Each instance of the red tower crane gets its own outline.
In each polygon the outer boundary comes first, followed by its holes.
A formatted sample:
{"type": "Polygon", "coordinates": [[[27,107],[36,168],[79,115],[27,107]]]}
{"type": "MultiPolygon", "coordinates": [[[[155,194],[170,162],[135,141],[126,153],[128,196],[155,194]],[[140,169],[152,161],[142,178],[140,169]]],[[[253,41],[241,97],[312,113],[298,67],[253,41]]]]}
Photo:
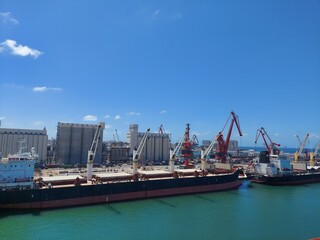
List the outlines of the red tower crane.
{"type": "Polygon", "coordinates": [[[278,155],[279,154],[279,150],[274,148],[276,147],[275,146],[279,147],[280,145],[280,144],[273,142],[263,127],[262,127],[257,130],[257,131],[255,143],[256,144],[259,137],[261,135],[265,144],[266,147],[269,154],[274,154],[278,155]],[[265,137],[265,136],[267,137],[270,143],[269,145],[265,137]]]}
{"type": "Polygon", "coordinates": [[[217,143],[216,154],[215,158],[223,163],[226,163],[227,155],[228,148],[232,131],[234,123],[236,124],[240,137],[242,134],[240,127],[239,119],[237,115],[232,111],[222,131],[218,133],[217,138],[217,143]],[[231,117],[232,117],[231,123],[229,129],[226,140],[224,140],[223,135],[222,133],[227,124],[231,117]]]}
{"type": "Polygon", "coordinates": [[[193,145],[191,141],[190,140],[190,124],[187,124],[184,136],[184,141],[183,145],[181,149],[181,155],[183,156],[184,160],[184,164],[188,169],[190,160],[191,159],[193,154],[192,149],[192,145],[193,145]]]}

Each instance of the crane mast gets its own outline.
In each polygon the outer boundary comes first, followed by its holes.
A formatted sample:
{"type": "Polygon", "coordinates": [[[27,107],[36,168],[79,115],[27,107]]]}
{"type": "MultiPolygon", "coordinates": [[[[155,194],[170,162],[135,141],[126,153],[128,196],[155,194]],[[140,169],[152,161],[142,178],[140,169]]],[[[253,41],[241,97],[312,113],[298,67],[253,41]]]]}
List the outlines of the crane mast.
{"type": "Polygon", "coordinates": [[[102,123],[100,122],[97,126],[95,132],[95,133],[90,149],[88,150],[87,165],[87,181],[91,181],[92,179],[92,173],[93,163],[96,153],[96,152],[100,138],[100,136],[102,128],[102,123]]]}
{"type": "Polygon", "coordinates": [[[230,119],[232,116],[232,118],[227,136],[226,140],[223,139],[223,133],[222,135],[223,130],[222,131],[218,133],[217,142],[218,142],[216,150],[216,159],[221,161],[222,163],[226,163],[227,155],[228,148],[232,131],[235,122],[239,135],[242,136],[242,133],[240,127],[239,119],[237,115],[232,111],[223,129],[225,128],[225,127],[230,119]]]}
{"type": "Polygon", "coordinates": [[[300,156],[304,148],[306,143],[309,136],[309,133],[307,133],[305,138],[303,142],[301,143],[299,151],[296,151],[294,154],[294,161],[297,162],[298,162],[300,156]]]}
{"type": "Polygon", "coordinates": [[[255,143],[256,144],[260,135],[262,136],[264,142],[267,149],[268,153],[273,155],[274,154],[279,154],[279,150],[275,151],[275,146],[279,147],[280,145],[280,144],[273,142],[263,127],[262,127],[257,130],[257,131],[255,143]],[[269,145],[265,137],[266,136],[270,142],[270,144],[269,145]]]}

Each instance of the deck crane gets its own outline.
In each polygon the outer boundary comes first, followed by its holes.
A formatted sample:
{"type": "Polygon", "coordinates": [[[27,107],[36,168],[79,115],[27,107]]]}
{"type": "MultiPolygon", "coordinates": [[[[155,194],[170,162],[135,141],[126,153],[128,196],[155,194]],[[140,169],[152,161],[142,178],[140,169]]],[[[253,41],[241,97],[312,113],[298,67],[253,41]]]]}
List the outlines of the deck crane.
{"type": "Polygon", "coordinates": [[[136,175],[138,170],[138,162],[140,159],[141,154],[144,147],[146,143],[148,137],[149,131],[150,133],[150,128],[148,128],[146,132],[144,134],[137,149],[134,149],[133,152],[133,175],[136,175]]]}
{"type": "Polygon", "coordinates": [[[237,115],[232,111],[222,131],[218,133],[217,142],[218,142],[216,150],[216,159],[221,161],[221,163],[226,163],[227,157],[227,153],[231,135],[234,123],[236,123],[237,128],[240,136],[242,136],[242,133],[240,127],[239,119],[237,115]],[[223,135],[222,133],[227,124],[231,117],[232,117],[231,123],[229,129],[226,140],[223,139],[223,135]]]}
{"type": "MultiPolygon", "coordinates": [[[[297,138],[299,142],[299,146],[301,146],[303,144],[298,135],[296,135],[297,138]]],[[[308,150],[306,147],[305,152],[307,159],[308,157],[308,150]]]]}
{"type": "Polygon", "coordinates": [[[177,154],[180,150],[182,145],[185,140],[185,133],[180,139],[178,143],[175,148],[176,149],[170,149],[170,153],[169,168],[170,172],[174,172],[174,164],[176,157],[177,154]]]}
{"type": "Polygon", "coordinates": [[[99,142],[102,129],[103,123],[100,122],[97,126],[95,132],[91,147],[90,148],[88,151],[87,166],[87,181],[91,181],[92,179],[92,174],[93,162],[95,157],[99,142]]]}
{"type": "Polygon", "coordinates": [[[220,132],[211,142],[209,146],[204,151],[202,148],[201,153],[201,168],[202,170],[206,170],[207,157],[208,157],[214,146],[214,145],[218,138],[220,134],[220,132]]]}
{"type": "Polygon", "coordinates": [[[294,154],[294,161],[297,162],[298,162],[300,156],[304,148],[306,143],[309,136],[309,133],[307,133],[305,138],[303,142],[301,143],[299,151],[296,151],[294,154]]]}
{"type": "Polygon", "coordinates": [[[310,166],[315,166],[315,161],[314,159],[317,154],[320,147],[320,140],[318,144],[316,147],[315,151],[313,152],[311,151],[309,155],[310,159],[310,166]]]}
{"type": "Polygon", "coordinates": [[[255,145],[256,144],[260,135],[262,136],[264,142],[267,149],[268,153],[273,155],[274,154],[278,155],[279,154],[279,150],[275,151],[275,146],[279,147],[280,145],[280,144],[273,142],[263,127],[262,127],[257,130],[257,132],[255,141],[255,145]],[[269,145],[265,137],[266,136],[270,142],[270,144],[269,145]]]}

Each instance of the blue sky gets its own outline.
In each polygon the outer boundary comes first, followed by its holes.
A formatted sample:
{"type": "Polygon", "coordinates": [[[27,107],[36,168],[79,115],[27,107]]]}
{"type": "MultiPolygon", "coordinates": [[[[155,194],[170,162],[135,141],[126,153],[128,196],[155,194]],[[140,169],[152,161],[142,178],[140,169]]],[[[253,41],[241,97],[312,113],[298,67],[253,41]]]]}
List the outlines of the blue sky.
{"type": "MultiPolygon", "coordinates": [[[[155,133],[162,123],[165,131],[171,133],[173,141],[177,141],[183,134],[186,124],[190,122],[191,134],[196,134],[199,140],[211,139],[223,128],[232,110],[239,116],[243,138],[238,136],[237,131],[233,131],[232,139],[238,140],[241,146],[254,146],[256,130],[263,126],[274,141],[288,147],[298,147],[297,134],[302,140],[307,133],[311,133],[307,147],[314,147],[320,139],[320,2],[316,0],[264,0],[170,1],[106,1],[102,0],[92,1],[34,1],[0,0],[0,111],[1,127],[41,129],[47,127],[49,137],[56,137],[57,122],[89,123],[106,122],[104,140],[112,140],[116,128],[121,140],[125,140],[129,124],[137,123],[141,132],[150,127],[155,133]]],[[[263,146],[261,138],[256,146],[263,146]]],[[[223,132],[227,136],[227,127],[223,132]]]]}

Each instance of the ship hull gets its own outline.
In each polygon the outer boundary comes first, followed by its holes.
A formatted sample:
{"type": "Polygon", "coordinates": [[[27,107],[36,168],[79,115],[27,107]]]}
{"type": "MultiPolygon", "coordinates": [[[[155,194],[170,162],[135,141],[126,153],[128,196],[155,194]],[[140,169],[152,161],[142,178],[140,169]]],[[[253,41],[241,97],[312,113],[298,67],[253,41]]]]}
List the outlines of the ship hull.
{"type": "Polygon", "coordinates": [[[34,189],[26,190],[4,191],[0,191],[0,208],[13,209],[45,209],[63,207],[67,207],[83,205],[114,202],[143,199],[167,196],[208,192],[221,191],[239,187],[242,183],[238,179],[238,171],[232,174],[212,176],[202,177],[190,177],[174,179],[173,178],[154,180],[131,182],[108,183],[93,185],[89,185],[62,187],[58,186],[48,189],[34,189]]]}
{"type": "Polygon", "coordinates": [[[260,176],[258,175],[254,177],[251,181],[257,183],[265,184],[270,185],[279,185],[277,186],[286,185],[298,185],[310,183],[316,183],[320,182],[320,173],[318,172],[316,173],[307,173],[293,174],[282,176],[276,176],[272,177],[268,176],[260,176]]]}

